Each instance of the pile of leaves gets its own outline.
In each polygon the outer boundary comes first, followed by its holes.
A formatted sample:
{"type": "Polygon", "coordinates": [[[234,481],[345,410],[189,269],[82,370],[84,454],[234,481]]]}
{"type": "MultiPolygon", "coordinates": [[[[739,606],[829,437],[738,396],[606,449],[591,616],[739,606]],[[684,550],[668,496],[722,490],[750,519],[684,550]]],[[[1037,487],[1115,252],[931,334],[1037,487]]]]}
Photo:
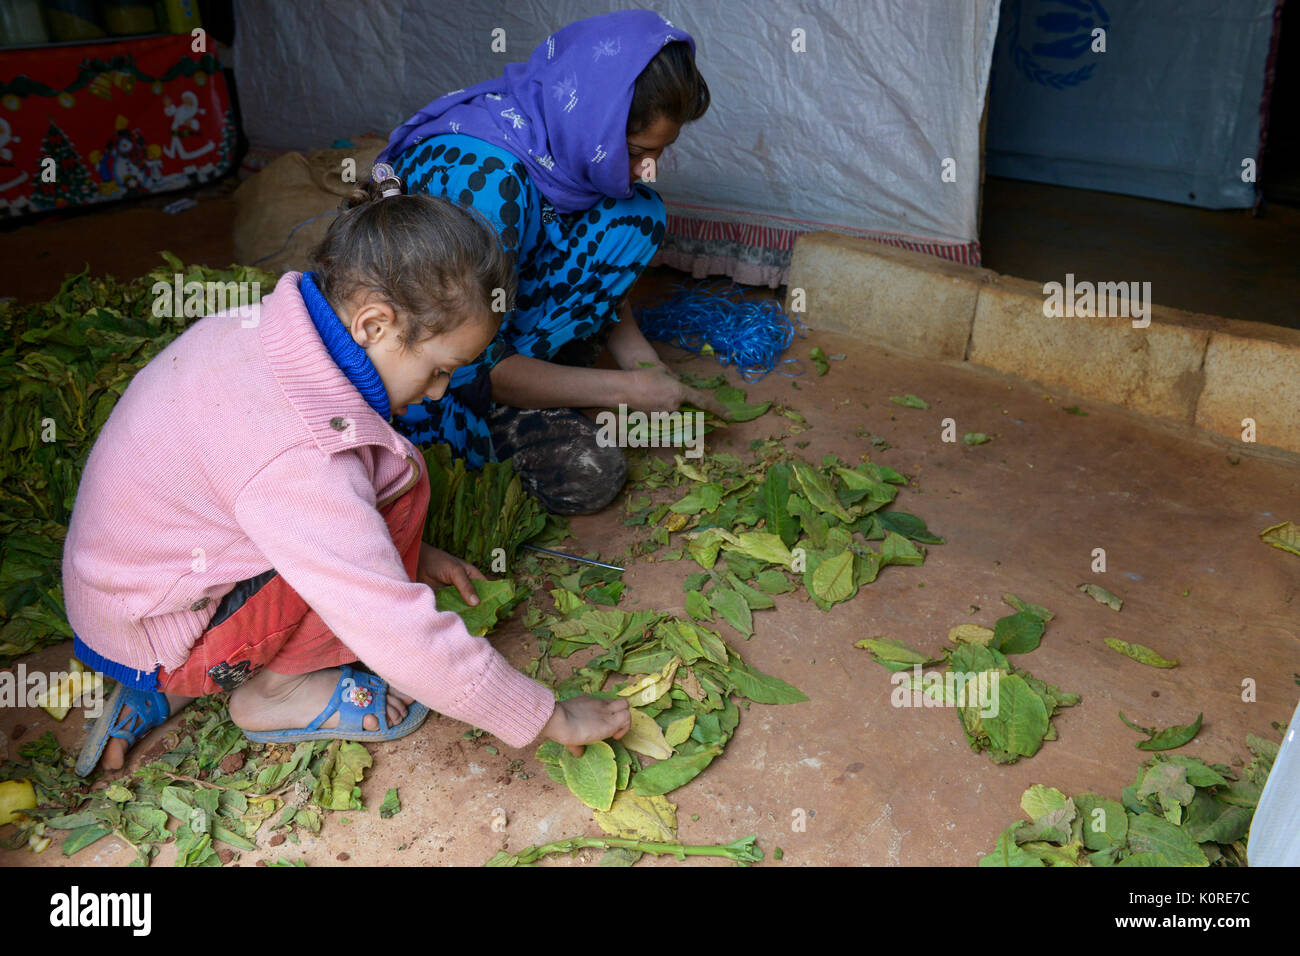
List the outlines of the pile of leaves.
{"type": "Polygon", "coordinates": [[[486,571],[490,568],[504,570],[514,558],[519,545],[547,532],[568,528],[562,520],[548,517],[536,498],[524,491],[520,480],[509,462],[489,462],[477,471],[467,470],[464,458],[453,458],[451,446],[440,444],[424,448],[423,452],[429,475],[431,494],[424,536],[425,541],[486,571]]]}
{"type": "Polygon", "coordinates": [[[936,702],[956,709],[971,750],[986,752],[995,764],[1013,763],[1038,752],[1044,742],[1058,739],[1052,719],[1062,708],[1076,705],[1081,698],[1035,678],[1028,671],[1010,664],[1007,655],[1021,655],[1036,650],[1054,613],[1044,608],[1007,593],[1002,599],[1016,611],[998,620],[993,628],[970,624],[957,625],[948,634],[952,646],[945,646],[938,658],[931,658],[900,641],[883,638],[864,639],[855,643],[891,672],[913,671],[900,685],[899,691],[924,694],[936,702]],[[997,699],[993,714],[986,716],[972,688],[997,686],[997,699]],[[964,694],[939,670],[917,680],[917,668],[945,665],[953,675],[961,675],[966,688],[964,694]]]}
{"type": "Polygon", "coordinates": [[[76,757],[64,752],[51,733],[20,748],[20,761],[8,761],[0,769],[0,779],[28,779],[35,787],[38,809],[25,811],[27,818],[6,845],[11,849],[25,844],[43,851],[52,830],[67,831],[60,848],[67,857],[113,834],[136,850],[135,866],[148,866],[162,844],[175,841],[176,866],[219,866],[257,847],[256,836],[269,823],[270,843],[299,842],[299,830],[320,833],[325,812],[362,809],[360,783],[373,758],[360,743],[333,741],[303,742],[295,746],[252,744],[230,720],[223,700],[215,695],[195,702],[185,712],[183,729],[167,741],[172,746],[130,777],[121,778],[99,790],[72,772],[76,757]]]}
{"type": "MultiPolygon", "coordinates": [[[[627,611],[615,608],[624,584],[613,570],[589,568],[558,577],[550,590],[553,612],[531,606],[523,622],[538,636],[541,652],[527,672],[553,686],[559,701],[582,695],[629,700],[632,724],[625,737],[588,744],[579,759],[553,740],[543,743],[535,754],[550,776],[595,811],[596,822],[614,838],[672,844],[677,834],[676,807],[666,795],[698,776],[725,748],[737,729],[741,712],[736,700],[768,704],[806,702],[806,696],[788,683],[748,666],[717,632],[696,622],[649,610],[627,611]],[[550,660],[567,658],[581,650],[591,654],[563,680],[556,679],[550,660]]],[[[608,845],[608,861],[631,864],[644,852],[660,851],[608,845]]]]}
{"type": "Polygon", "coordinates": [[[1134,784],[1123,789],[1120,801],[1088,792],[1071,798],[1055,789],[1035,784],[1022,795],[1021,806],[1032,822],[1016,821],[999,836],[992,852],[980,859],[979,866],[1243,866],[1247,863],[1245,842],[1261,792],[1278,751],[1278,744],[1250,734],[1246,744],[1254,757],[1240,777],[1227,766],[1184,755],[1158,754],[1141,766],[1134,784]]]}
{"type": "Polygon", "coordinates": [[[0,667],[21,655],[72,637],[64,615],[60,575],[62,545],[80,477],[94,439],[133,376],[195,319],[153,315],[153,285],[161,281],[171,287],[178,272],[184,281],[259,282],[264,293],[272,290],[276,277],[259,269],[235,266],[225,270],[185,265],[169,253],[161,253],[164,263],[144,276],[127,282],[82,274],[69,276],[51,301],[29,305],[0,301],[0,392],[7,398],[0,412],[0,622],[0,667]]]}
{"type": "MultiPolygon", "coordinates": [[[[803,585],[815,604],[823,610],[853,598],[861,586],[873,582],[886,565],[922,565],[927,544],[943,543],[914,515],[889,509],[907,478],[888,466],[865,461],[851,467],[832,454],[816,466],[789,453],[773,440],[752,442],[755,460],[749,464],[726,452],[698,460],[649,458],[637,476],[640,488],[649,489],[690,483],[689,491],[676,501],[655,503],[645,494],[629,500],[627,523],[654,527],[642,551],[650,553],[668,545],[671,532],[683,532],[686,551],[705,571],[714,571],[721,554],[727,571],[715,577],[710,603],[732,623],[748,620],[748,612],[773,606],[769,596],[795,587],[787,573],[803,585]],[[878,552],[867,542],[882,541],[878,552]]],[[[681,558],[682,548],[659,555],[659,561],[681,558]]],[[[748,624],[736,626],[748,636],[748,624]]]]}

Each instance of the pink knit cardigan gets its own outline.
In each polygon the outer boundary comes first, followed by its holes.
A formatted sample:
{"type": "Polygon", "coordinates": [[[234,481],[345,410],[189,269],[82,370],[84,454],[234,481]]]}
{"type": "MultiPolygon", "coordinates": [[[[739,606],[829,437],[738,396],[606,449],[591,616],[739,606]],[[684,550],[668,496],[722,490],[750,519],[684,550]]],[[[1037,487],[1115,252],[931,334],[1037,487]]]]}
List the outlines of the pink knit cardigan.
{"type": "Polygon", "coordinates": [[[93,651],[138,670],[178,669],[233,584],[274,568],[359,658],[398,689],[443,714],[485,729],[515,748],[536,739],[555,708],[551,690],[516,671],[485,639],[470,636],[457,614],[436,611],[432,589],[409,580],[377,505],[406,487],[424,466],[421,454],[369,406],[328,354],[298,290],[299,273],[290,272],[260,306],[203,317],[139,372],[119,401],[93,447],[79,487],[63,555],[64,594],[70,625],[93,651]]]}

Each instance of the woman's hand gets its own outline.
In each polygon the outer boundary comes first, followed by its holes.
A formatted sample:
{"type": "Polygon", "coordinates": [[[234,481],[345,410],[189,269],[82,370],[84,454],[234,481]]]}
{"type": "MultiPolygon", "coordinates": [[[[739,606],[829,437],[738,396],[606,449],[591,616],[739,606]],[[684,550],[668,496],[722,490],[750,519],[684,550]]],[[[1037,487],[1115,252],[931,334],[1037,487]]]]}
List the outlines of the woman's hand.
{"type": "Polygon", "coordinates": [[[618,740],[630,729],[630,711],[627,699],[607,700],[585,696],[581,696],[557,703],[552,716],[541,732],[541,736],[566,745],[574,757],[582,757],[584,745],[610,737],[618,740]]]}
{"type": "Polygon", "coordinates": [[[646,412],[659,411],[675,411],[684,403],[703,409],[721,418],[726,418],[726,410],[712,395],[688,386],[676,378],[666,367],[661,365],[622,372],[627,378],[624,400],[629,408],[646,412]]]}
{"type": "Polygon", "coordinates": [[[477,606],[479,600],[470,579],[487,580],[485,575],[473,565],[453,555],[422,542],[416,580],[434,589],[448,585],[455,585],[462,598],[472,606],[477,606]]]}

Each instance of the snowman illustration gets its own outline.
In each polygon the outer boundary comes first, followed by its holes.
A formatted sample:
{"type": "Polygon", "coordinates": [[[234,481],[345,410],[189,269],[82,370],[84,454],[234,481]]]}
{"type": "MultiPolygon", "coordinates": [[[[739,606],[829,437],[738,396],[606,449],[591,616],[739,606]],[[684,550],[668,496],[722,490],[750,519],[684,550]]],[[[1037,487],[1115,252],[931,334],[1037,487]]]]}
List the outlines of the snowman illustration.
{"type": "Polygon", "coordinates": [[[199,134],[200,124],[198,117],[207,112],[200,107],[198,99],[193,91],[184,91],[181,96],[181,104],[174,103],[169,96],[164,96],[164,113],[171,118],[171,140],[168,146],[163,147],[164,154],[169,158],[194,159],[214,149],[215,144],[210,140],[196,150],[186,150],[181,140],[199,134]]]}
{"type": "Polygon", "coordinates": [[[8,144],[12,142],[21,142],[21,138],[13,135],[8,121],[0,117],[0,192],[5,192],[25,182],[28,178],[28,173],[23,171],[13,178],[6,178],[15,168],[13,161],[13,153],[8,144]]]}
{"type": "Polygon", "coordinates": [[[143,137],[138,131],[128,130],[124,126],[116,131],[106,147],[98,168],[99,176],[105,183],[112,182],[128,193],[147,191],[152,182],[145,170],[145,149],[143,137]]]}

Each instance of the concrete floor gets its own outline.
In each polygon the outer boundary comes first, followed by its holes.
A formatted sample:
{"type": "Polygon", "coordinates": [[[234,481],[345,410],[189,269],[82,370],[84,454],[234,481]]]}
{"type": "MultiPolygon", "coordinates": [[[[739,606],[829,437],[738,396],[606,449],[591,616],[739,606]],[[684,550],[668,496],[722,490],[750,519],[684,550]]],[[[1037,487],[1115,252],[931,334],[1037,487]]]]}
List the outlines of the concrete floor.
{"type": "MultiPolygon", "coordinates": [[[[1115,713],[1121,709],[1139,723],[1167,726],[1206,714],[1200,737],[1182,752],[1240,766],[1248,732],[1278,738],[1269,723],[1288,720],[1300,693],[1300,558],[1259,543],[1257,531],[1282,520],[1300,520],[1300,465],[1252,457],[1192,432],[1085,402],[1086,418],[1061,411],[1075,400],[980,370],[907,359],[835,335],[813,333],[792,352],[803,359],[813,345],[850,356],[823,377],[769,378],[750,388],[750,400],[777,398],[807,415],[805,458],[869,456],[914,478],[897,505],[924,518],[949,543],[932,547],[924,567],[888,569],[851,602],[824,614],[795,594],[777,597],[777,610],[757,612],[750,642],[722,628],[751,663],[800,687],[812,700],[786,708],[752,705],[723,757],[674,795],[684,842],[726,842],[754,832],[767,853],[781,845],[787,865],[971,865],[1019,813],[1019,795],[1032,783],[1117,796],[1145,756],[1115,713]],[[1040,678],[1082,695],[1084,701],[1055,718],[1061,738],[1017,765],[999,766],[970,751],[950,709],[894,709],[888,674],[852,642],[881,634],[936,652],[953,624],[991,623],[1008,611],[998,599],[1007,590],[1057,612],[1039,649],[1016,662],[1040,678]],[[1170,671],[1148,669],[1104,647],[1105,636],[1146,644],[1183,665],[1170,671]],[[954,417],[959,432],[982,431],[997,437],[976,448],[940,442],[940,419],[954,417]],[[1100,583],[1126,600],[1118,614],[1075,589],[1086,581],[1100,583]],[[932,403],[929,412],[900,408],[887,398],[910,391],[932,403]],[[860,425],[892,444],[882,453],[854,433],[860,425]],[[1106,549],[1108,573],[1091,574],[1092,549],[1106,549]],[[1256,703],[1240,700],[1245,678],[1257,682],[1256,703]],[[797,810],[808,812],[805,832],[791,828],[797,810]]],[[[541,772],[529,749],[488,754],[489,738],[464,740],[465,726],[438,716],[409,738],[375,748],[376,762],[363,789],[370,812],[331,815],[320,837],[244,855],[241,866],[283,855],[312,865],[395,864],[479,864],[496,851],[598,830],[584,807],[541,772]],[[388,821],[374,811],[387,788],[399,786],[404,810],[388,821]],[[489,828],[497,806],[510,816],[505,835],[489,828]],[[505,770],[514,758],[523,758],[526,780],[505,770]]],[[[118,213],[58,223],[59,241],[94,265],[122,255],[126,273],[141,272],[159,247],[187,258],[225,265],[230,254],[178,224],[162,235],[112,225],[120,241],[105,242],[102,230],[118,213]]],[[[683,612],[682,579],[697,568],[688,561],[631,566],[623,605],[683,612]]],[[[619,556],[641,530],[625,527],[617,510],[572,522],[581,548],[619,556]]],[[[0,851],[0,865],[120,865],[132,852],[107,839],[69,861],[52,848],[37,858],[25,851],[0,851]]],[[[52,729],[70,747],[83,729],[76,715],[57,726],[40,710],[0,712],[0,730],[26,725],[19,744],[52,729]]],[[[790,421],[770,415],[736,427],[710,447],[745,454],[748,440],[783,432],[790,421]]],[[[493,640],[520,667],[536,650],[532,636],[512,621],[493,640]]],[[[27,659],[28,668],[65,666],[69,645],[27,659]]],[[[189,211],[199,232],[213,232],[214,205],[189,211]]],[[[717,364],[665,350],[697,373],[710,373],[717,364]]],[[[677,274],[668,272],[637,287],[644,301],[677,274]]],[[[174,222],[168,217],[129,228],[152,229],[174,222]]],[[[0,237],[13,245],[23,230],[0,237]]],[[[156,864],[172,862],[165,847],[156,864]]]]}

